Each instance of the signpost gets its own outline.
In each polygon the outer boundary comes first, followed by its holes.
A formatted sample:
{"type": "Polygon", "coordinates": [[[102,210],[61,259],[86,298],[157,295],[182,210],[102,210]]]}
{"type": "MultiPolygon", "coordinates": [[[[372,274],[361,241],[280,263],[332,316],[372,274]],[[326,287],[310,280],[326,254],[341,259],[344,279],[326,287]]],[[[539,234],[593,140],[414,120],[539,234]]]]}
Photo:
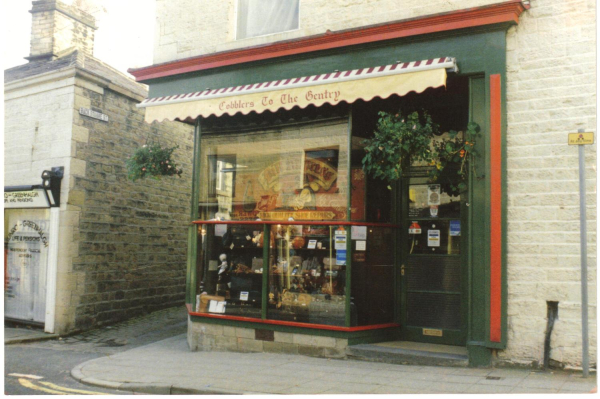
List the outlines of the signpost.
{"type": "Polygon", "coordinates": [[[586,132],[580,129],[578,133],[569,133],[568,138],[568,145],[579,145],[579,172],[580,194],[580,225],[581,281],[582,311],[582,358],[583,378],[589,377],[589,351],[588,328],[588,303],[587,280],[587,236],[586,213],[586,197],[585,174],[585,164],[584,145],[590,145],[594,143],[594,133],[586,132]]]}

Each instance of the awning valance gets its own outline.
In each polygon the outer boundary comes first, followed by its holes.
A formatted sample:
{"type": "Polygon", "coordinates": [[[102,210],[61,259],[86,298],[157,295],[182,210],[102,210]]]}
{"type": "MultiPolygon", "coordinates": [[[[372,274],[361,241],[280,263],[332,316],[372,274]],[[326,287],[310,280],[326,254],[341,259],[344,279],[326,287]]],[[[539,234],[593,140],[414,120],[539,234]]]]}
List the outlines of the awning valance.
{"type": "Polygon", "coordinates": [[[184,120],[189,118],[229,115],[233,115],[239,112],[245,115],[253,111],[259,113],[266,111],[276,111],[282,108],[288,110],[297,106],[303,109],[309,105],[320,106],[326,103],[333,105],[343,102],[351,103],[359,99],[369,101],[375,97],[386,98],[394,94],[402,96],[412,91],[420,93],[429,88],[446,86],[446,70],[457,71],[455,58],[445,57],[426,60],[409,62],[347,71],[336,71],[326,74],[280,80],[219,89],[208,89],[198,92],[146,99],[138,107],[146,108],[145,120],[148,122],[179,119],[184,120]]]}

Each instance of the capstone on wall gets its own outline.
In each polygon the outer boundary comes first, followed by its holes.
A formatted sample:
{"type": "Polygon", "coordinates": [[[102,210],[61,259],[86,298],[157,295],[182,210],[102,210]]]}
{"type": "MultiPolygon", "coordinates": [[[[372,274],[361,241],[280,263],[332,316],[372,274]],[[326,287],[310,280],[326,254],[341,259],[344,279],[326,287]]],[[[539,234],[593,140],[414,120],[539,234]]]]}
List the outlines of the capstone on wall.
{"type": "MultiPolygon", "coordinates": [[[[506,76],[507,102],[507,213],[508,345],[506,350],[498,351],[498,362],[532,365],[542,362],[547,318],[547,301],[558,301],[559,314],[551,338],[551,359],[561,364],[576,367],[581,364],[581,304],[579,274],[579,209],[577,148],[566,146],[566,135],[579,129],[592,130],[596,127],[596,20],[596,4],[594,0],[532,0],[530,9],[521,14],[519,25],[507,31],[507,72],[506,76]]],[[[154,64],[227,50],[345,29],[497,3],[502,1],[478,0],[467,1],[415,0],[326,0],[300,1],[300,29],[296,31],[235,41],[236,1],[157,0],[157,23],[155,35],[154,64]]],[[[591,360],[596,364],[596,275],[596,145],[586,147],[587,208],[591,360]]]]}
{"type": "Polygon", "coordinates": [[[71,205],[79,208],[78,223],[74,228],[74,233],[78,238],[77,256],[72,259],[71,272],[81,276],[72,292],[75,328],[80,329],[111,323],[170,306],[180,305],[184,303],[188,223],[190,211],[193,141],[193,127],[177,122],[147,124],[144,120],[144,110],[136,108],[139,98],[131,98],[78,78],[75,90],[73,135],[74,141],[74,157],[82,167],[73,173],[74,183],[71,189],[71,205]],[[164,177],[159,180],[149,178],[132,182],[127,179],[125,162],[138,147],[150,142],[158,142],[164,146],[180,146],[174,153],[174,159],[184,170],[182,177],[164,177]],[[108,115],[108,122],[80,115],[78,111],[82,106],[108,115]]]}

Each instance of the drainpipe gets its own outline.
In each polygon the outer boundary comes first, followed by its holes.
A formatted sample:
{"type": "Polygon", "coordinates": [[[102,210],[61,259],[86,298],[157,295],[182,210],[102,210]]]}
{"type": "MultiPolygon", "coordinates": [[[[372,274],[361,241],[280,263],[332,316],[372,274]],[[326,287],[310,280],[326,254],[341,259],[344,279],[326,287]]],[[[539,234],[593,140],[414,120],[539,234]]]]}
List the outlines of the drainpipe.
{"type": "Polygon", "coordinates": [[[551,336],[555,320],[558,318],[558,302],[554,301],[547,301],[547,325],[544,343],[544,356],[543,367],[546,371],[549,367],[550,354],[551,346],[550,344],[551,336]]]}

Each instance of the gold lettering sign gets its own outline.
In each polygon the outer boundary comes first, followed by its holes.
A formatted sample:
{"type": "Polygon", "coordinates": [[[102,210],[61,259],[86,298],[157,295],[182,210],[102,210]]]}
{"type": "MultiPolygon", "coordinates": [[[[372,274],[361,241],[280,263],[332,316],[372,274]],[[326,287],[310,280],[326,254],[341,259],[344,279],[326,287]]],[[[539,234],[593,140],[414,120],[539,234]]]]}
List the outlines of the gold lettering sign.
{"type": "Polygon", "coordinates": [[[296,212],[292,211],[288,212],[282,211],[274,211],[270,212],[259,212],[258,215],[259,218],[269,220],[287,220],[292,217],[295,220],[330,220],[335,218],[336,214],[330,211],[316,211],[296,212]]]}
{"type": "Polygon", "coordinates": [[[428,329],[424,328],[423,331],[423,335],[430,336],[442,337],[443,335],[443,331],[439,329],[428,329]]]}

